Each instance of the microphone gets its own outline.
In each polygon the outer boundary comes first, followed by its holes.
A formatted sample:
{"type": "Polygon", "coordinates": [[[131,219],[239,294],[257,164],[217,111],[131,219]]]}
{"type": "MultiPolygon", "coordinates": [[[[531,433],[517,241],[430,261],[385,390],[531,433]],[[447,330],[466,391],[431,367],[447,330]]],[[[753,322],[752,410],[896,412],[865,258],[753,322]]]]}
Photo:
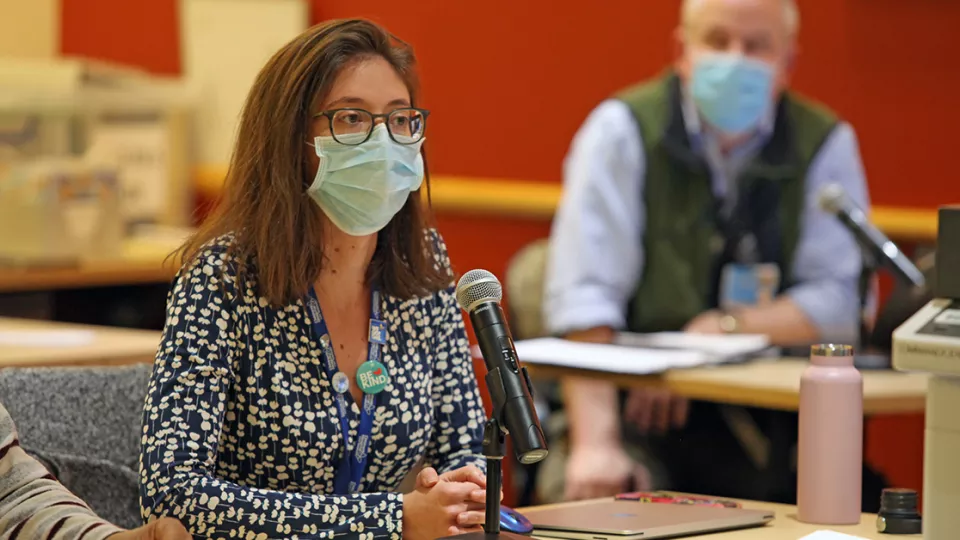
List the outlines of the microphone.
{"type": "Polygon", "coordinates": [[[821,189],[818,194],[818,201],[821,209],[836,216],[853,234],[862,247],[873,255],[876,260],[882,263],[901,281],[918,289],[925,287],[926,281],[924,275],[896,245],[869,221],[863,210],[850,200],[841,186],[837,184],[829,184],[821,189]]]}
{"type": "Polygon", "coordinates": [[[469,314],[488,373],[485,378],[493,403],[493,417],[500,425],[502,430],[511,435],[518,460],[524,464],[533,464],[545,458],[548,453],[547,444],[537,417],[532,397],[532,385],[525,367],[521,366],[500,303],[502,296],[502,286],[493,274],[485,270],[475,269],[463,274],[456,287],[456,296],[459,307],[469,314]]]}

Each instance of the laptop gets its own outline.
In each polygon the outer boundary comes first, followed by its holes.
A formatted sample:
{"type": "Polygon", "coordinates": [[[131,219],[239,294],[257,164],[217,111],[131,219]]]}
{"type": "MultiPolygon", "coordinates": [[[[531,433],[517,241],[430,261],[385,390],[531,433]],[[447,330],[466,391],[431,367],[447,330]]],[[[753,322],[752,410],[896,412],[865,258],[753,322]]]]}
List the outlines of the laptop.
{"type": "Polygon", "coordinates": [[[574,540],[646,540],[689,536],[720,531],[762,526],[775,519],[772,511],[714,507],[699,505],[671,504],[624,501],[610,499],[578,503],[571,503],[524,510],[524,514],[534,526],[534,537],[574,540]]]}

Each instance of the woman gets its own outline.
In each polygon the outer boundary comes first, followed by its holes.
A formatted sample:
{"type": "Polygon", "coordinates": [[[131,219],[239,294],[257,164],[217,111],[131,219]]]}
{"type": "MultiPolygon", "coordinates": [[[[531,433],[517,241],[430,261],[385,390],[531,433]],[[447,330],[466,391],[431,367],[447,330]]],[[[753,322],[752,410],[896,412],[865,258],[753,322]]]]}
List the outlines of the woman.
{"type": "Polygon", "coordinates": [[[259,538],[320,537],[432,538],[476,529],[482,522],[485,479],[479,470],[483,415],[462,318],[453,293],[453,278],[442,242],[427,226],[419,189],[426,174],[421,152],[427,112],[416,108],[416,81],[411,50],[372,22],[345,19],[313,27],[276,53],[261,71],[245,104],[221,206],[182,249],[185,263],[172,289],[164,333],[145,406],[141,469],[142,515],[178,517],[195,536],[259,538]],[[421,459],[428,465],[411,494],[393,492],[421,459]]]}

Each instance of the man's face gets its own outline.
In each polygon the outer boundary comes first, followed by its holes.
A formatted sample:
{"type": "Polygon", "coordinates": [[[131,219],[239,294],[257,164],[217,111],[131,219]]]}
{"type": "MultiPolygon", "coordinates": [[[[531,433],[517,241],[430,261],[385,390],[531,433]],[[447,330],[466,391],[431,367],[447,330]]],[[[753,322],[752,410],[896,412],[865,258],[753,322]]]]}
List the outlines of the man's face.
{"type": "Polygon", "coordinates": [[[787,86],[790,67],[794,53],[794,40],[786,21],[782,0],[696,0],[685,25],[678,30],[681,52],[676,64],[678,74],[685,82],[690,80],[694,65],[702,54],[723,53],[737,54],[767,63],[774,71],[773,93],[775,97],[787,86]]]}

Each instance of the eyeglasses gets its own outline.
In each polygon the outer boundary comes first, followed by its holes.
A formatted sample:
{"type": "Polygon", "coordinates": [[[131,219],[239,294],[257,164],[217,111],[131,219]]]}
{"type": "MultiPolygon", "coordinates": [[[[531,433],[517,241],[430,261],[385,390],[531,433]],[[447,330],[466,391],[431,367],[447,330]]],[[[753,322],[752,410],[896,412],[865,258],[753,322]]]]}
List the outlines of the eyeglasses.
{"type": "Polygon", "coordinates": [[[426,118],[430,111],[417,108],[405,108],[397,109],[385,114],[374,114],[363,109],[351,108],[326,110],[316,114],[313,118],[324,117],[328,119],[328,129],[320,135],[331,136],[338,142],[347,145],[358,145],[368,141],[378,119],[384,119],[388,133],[392,140],[399,144],[408,145],[417,143],[424,137],[426,118]]]}

